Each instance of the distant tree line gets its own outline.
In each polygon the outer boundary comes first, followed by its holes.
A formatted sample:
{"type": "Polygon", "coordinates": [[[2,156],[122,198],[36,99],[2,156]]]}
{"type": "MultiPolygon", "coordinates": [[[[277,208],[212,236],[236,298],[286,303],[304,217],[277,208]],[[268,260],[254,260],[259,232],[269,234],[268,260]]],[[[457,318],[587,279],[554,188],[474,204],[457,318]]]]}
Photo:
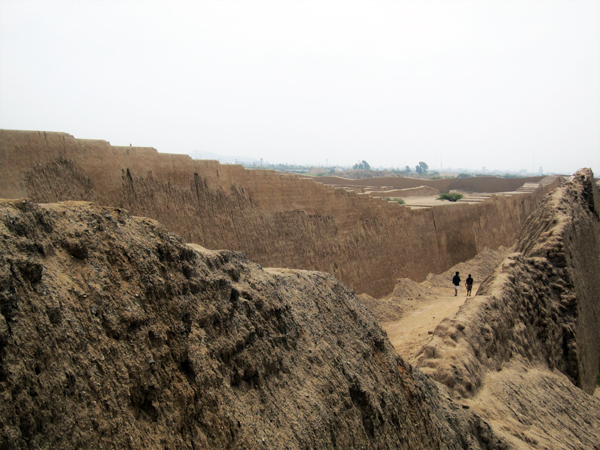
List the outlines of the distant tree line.
{"type": "Polygon", "coordinates": [[[360,163],[358,163],[353,166],[353,169],[367,170],[371,170],[370,166],[367,161],[364,160],[360,163]]]}
{"type": "Polygon", "coordinates": [[[415,171],[416,173],[420,175],[426,175],[428,172],[428,165],[424,162],[422,161],[416,166],[415,171]]]}

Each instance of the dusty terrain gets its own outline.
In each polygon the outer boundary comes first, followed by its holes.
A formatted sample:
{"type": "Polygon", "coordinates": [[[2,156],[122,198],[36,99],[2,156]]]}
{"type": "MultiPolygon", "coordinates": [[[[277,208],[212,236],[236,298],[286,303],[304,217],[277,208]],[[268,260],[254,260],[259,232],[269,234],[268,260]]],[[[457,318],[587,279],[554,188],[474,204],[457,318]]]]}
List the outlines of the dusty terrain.
{"type": "MultiPolygon", "coordinates": [[[[408,340],[390,333],[394,342],[421,370],[399,357],[374,317],[349,290],[328,274],[285,269],[264,269],[235,252],[211,251],[184,242],[154,221],[130,216],[125,210],[78,202],[42,206],[25,200],[5,201],[0,205],[0,437],[3,448],[83,448],[94,442],[98,448],[370,448],[443,449],[464,448],[597,449],[600,430],[600,400],[589,395],[589,370],[599,357],[585,351],[586,345],[597,348],[598,305],[593,290],[599,281],[595,268],[582,278],[580,264],[597,260],[597,192],[590,190],[584,174],[580,183],[562,187],[530,221],[519,244],[453,317],[451,312],[465,297],[448,296],[450,271],[419,282],[399,279],[392,295],[375,311],[379,319],[396,316],[413,330],[408,340]],[[535,266],[521,298],[510,284],[511,274],[530,258],[535,266]],[[536,303],[557,300],[571,307],[559,316],[536,303]],[[416,355],[418,329],[434,333],[416,355]],[[593,320],[572,326],[573,314],[586,314],[593,320]],[[527,293],[547,292],[546,283],[559,297],[527,293]],[[532,324],[530,333],[521,328],[522,320],[532,324]],[[561,329],[570,335],[548,339],[561,329]],[[589,233],[579,238],[570,234],[583,230],[589,233]],[[516,298],[517,315],[509,309],[516,298]],[[537,253],[553,258],[544,263],[537,253]]],[[[481,280],[509,250],[485,252],[453,268],[481,280]]],[[[402,331],[398,324],[388,323],[388,330],[402,331]]]]}
{"type": "Polygon", "coordinates": [[[596,385],[600,307],[598,279],[600,232],[600,203],[598,193],[591,181],[591,172],[578,172],[574,183],[568,183],[545,201],[545,205],[531,217],[514,253],[509,253],[498,268],[485,264],[494,257],[470,261],[420,284],[407,280],[399,280],[395,292],[411,299],[399,306],[393,299],[369,300],[379,305],[376,312],[398,353],[447,387],[449,393],[488,420],[496,432],[516,448],[571,449],[600,449],[600,394],[596,385]],[[447,294],[452,288],[445,287],[453,271],[477,273],[476,280],[490,274],[475,297],[456,297],[447,294]]]}
{"type": "MultiPolygon", "coordinates": [[[[501,371],[487,374],[477,395],[469,399],[459,399],[464,407],[471,408],[487,419],[494,429],[516,448],[566,449],[571,448],[585,449],[596,448],[600,431],[600,387],[594,391],[595,402],[590,396],[574,386],[570,380],[558,371],[551,371],[545,366],[537,366],[525,363],[517,358],[504,366],[501,371]]],[[[382,324],[399,355],[411,363],[416,363],[418,353],[432,338],[433,330],[445,319],[453,318],[468,298],[449,296],[440,292],[438,296],[434,296],[422,302],[416,302],[408,307],[409,311],[401,320],[382,324]]]]}
{"type": "MultiPolygon", "coordinates": [[[[487,374],[477,395],[470,399],[460,399],[462,405],[473,409],[486,418],[496,431],[516,448],[537,449],[599,448],[597,444],[600,431],[600,386],[595,389],[594,396],[598,401],[592,400],[589,395],[574,386],[572,382],[560,372],[550,370],[544,365],[530,365],[518,358],[502,367],[501,371],[487,374]],[[565,411],[569,411],[566,418],[565,411]]],[[[392,344],[400,355],[412,364],[416,364],[420,350],[432,340],[433,331],[445,319],[451,319],[455,317],[460,307],[473,298],[464,296],[464,291],[457,298],[450,292],[452,288],[429,287],[427,297],[405,301],[400,320],[381,323],[392,344]]],[[[479,287],[476,283],[473,292],[473,296],[479,287]]]]}
{"type": "Polygon", "coordinates": [[[387,186],[391,189],[417,188],[426,185],[443,192],[449,189],[478,192],[502,192],[516,189],[531,180],[487,177],[447,180],[426,180],[400,177],[354,180],[332,179],[329,187],[320,183],[327,178],[303,179],[295,175],[282,175],[268,170],[247,170],[237,165],[222,165],[215,161],[194,160],[187,155],[163,154],[152,148],[118,147],[101,140],[76,139],[65,133],[0,130],[0,198],[28,198],[41,203],[74,200],[94,201],[98,204],[126,209],[133,215],[152,218],[183,237],[185,241],[213,249],[229,249],[243,252],[249,259],[267,267],[283,267],[328,272],[357,292],[379,297],[392,292],[396,278],[409,278],[422,282],[429,273],[440,273],[458,263],[472,258],[486,247],[511,246],[518,237],[526,218],[540,203],[544,195],[556,187],[558,182],[518,196],[495,196],[476,204],[452,204],[437,201],[433,207],[414,209],[360,194],[368,187],[387,186]],[[347,190],[348,183],[357,184],[356,191],[347,190]],[[333,188],[336,180],[345,183],[333,188]]]}
{"type": "Polygon", "coordinates": [[[319,182],[334,186],[344,187],[355,189],[360,192],[381,188],[390,189],[409,189],[427,186],[434,188],[442,192],[449,192],[452,190],[458,190],[466,192],[493,193],[510,191],[514,191],[526,183],[539,183],[544,177],[512,178],[484,177],[464,178],[452,178],[433,180],[423,178],[401,177],[396,176],[394,177],[386,177],[351,180],[339,177],[319,177],[319,182]]]}
{"type": "Polygon", "coordinates": [[[393,322],[385,322],[381,324],[387,333],[390,341],[400,355],[414,364],[416,354],[425,344],[431,340],[431,335],[438,324],[445,318],[454,316],[460,307],[465,301],[463,295],[456,297],[452,294],[448,295],[439,288],[435,288],[430,297],[419,300],[406,301],[405,313],[400,320],[393,322]]]}
{"type": "Polygon", "coordinates": [[[0,193],[20,200],[0,200],[0,448],[133,448],[200,448],[555,449],[600,449],[600,399],[593,397],[599,365],[600,331],[600,195],[589,170],[582,170],[560,187],[559,180],[464,179],[430,182],[400,178],[350,180],[360,192],[370,189],[411,189],[423,186],[472,192],[471,203],[412,209],[299,178],[159,153],[153,149],[112,147],[105,141],[77,140],[64,133],[0,131],[0,193]],[[450,278],[454,270],[475,276],[477,296],[453,298],[450,278]],[[247,251],[258,263],[235,251],[211,251],[185,241],[247,251]],[[317,268],[330,273],[262,267],[264,261],[276,267],[317,268]],[[481,194],[516,189],[522,194],[485,196],[481,194]],[[90,200],[95,202],[55,202],[68,199],[90,200]]]}
{"type": "Polygon", "coordinates": [[[37,204],[24,200],[0,202],[0,447],[5,448],[89,448],[151,448],[328,449],[332,448],[429,449],[505,449],[504,440],[496,437],[487,423],[440,391],[436,384],[399,358],[374,317],[347,288],[329,274],[285,269],[265,269],[231,251],[211,251],[188,244],[153,220],[130,216],[126,211],[82,202],[37,204]]]}
{"type": "Polygon", "coordinates": [[[385,177],[399,177],[400,175],[390,171],[385,170],[381,171],[373,170],[351,169],[336,173],[335,177],[344,178],[342,179],[352,180],[367,179],[385,177]]]}
{"type": "Polygon", "coordinates": [[[399,354],[413,364],[417,353],[429,340],[436,326],[445,318],[454,316],[467,299],[464,282],[470,273],[475,281],[471,296],[475,296],[481,282],[486,278],[491,275],[496,267],[511,250],[503,247],[497,250],[486,249],[473,259],[457,265],[442,274],[428,276],[427,280],[421,283],[408,279],[399,279],[392,294],[385,298],[377,300],[364,294],[358,296],[372,311],[387,333],[390,340],[399,354]],[[454,295],[454,289],[451,282],[453,275],[457,270],[461,275],[462,282],[458,297],[454,295]]]}

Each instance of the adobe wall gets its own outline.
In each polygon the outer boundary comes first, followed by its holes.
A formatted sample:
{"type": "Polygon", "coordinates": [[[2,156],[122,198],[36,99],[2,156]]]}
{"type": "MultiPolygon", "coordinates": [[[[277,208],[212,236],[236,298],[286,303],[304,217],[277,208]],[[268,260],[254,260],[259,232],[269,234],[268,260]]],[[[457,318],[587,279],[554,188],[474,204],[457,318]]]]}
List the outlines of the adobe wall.
{"type": "MultiPolygon", "coordinates": [[[[591,173],[580,170],[573,181],[572,192],[578,189],[578,193],[584,201],[581,213],[575,214],[565,233],[564,250],[568,269],[572,275],[574,288],[577,300],[577,309],[576,334],[578,354],[578,385],[588,393],[593,393],[596,385],[599,362],[600,335],[600,196],[598,188],[591,183],[591,173]]],[[[568,196],[565,203],[570,203],[568,196]]]]}
{"type": "Polygon", "coordinates": [[[573,178],[554,191],[528,219],[514,253],[510,255],[480,287],[475,297],[468,299],[454,319],[444,319],[434,332],[431,342],[421,350],[417,365],[425,373],[444,384],[461,397],[472,397],[482,384],[486,371],[499,371],[509,360],[520,358],[529,362],[543,362],[550,370],[559,369],[576,385],[589,394],[594,392],[599,363],[600,333],[600,218],[600,195],[593,181],[591,170],[582,168],[573,178]]]}
{"type": "Polygon", "coordinates": [[[405,277],[420,281],[430,273],[440,273],[457,263],[471,258],[485,247],[509,246],[514,243],[526,218],[538,205],[545,193],[556,187],[557,183],[530,193],[512,197],[494,196],[482,203],[414,210],[291,175],[281,175],[272,171],[248,170],[236,165],[222,165],[215,161],[192,160],[188,155],[160,154],[153,148],[115,147],[104,141],[76,139],[64,133],[0,130],[0,198],[28,197],[38,202],[52,202],[71,199],[95,201],[103,205],[127,208],[132,214],[156,219],[188,241],[213,249],[230,249],[242,251],[251,259],[265,266],[319,270],[329,272],[360,293],[382,296],[392,291],[396,278],[405,277]]]}
{"type": "Polygon", "coordinates": [[[237,252],[208,250],[185,242],[155,221],[130,215],[124,210],[83,202],[40,204],[19,200],[2,200],[0,208],[0,449],[59,448],[65,450],[88,448],[137,449],[323,449],[438,449],[507,450],[507,446],[491,429],[491,425],[447,397],[436,384],[400,358],[371,313],[348,288],[327,273],[283,269],[264,269],[237,252]]]}

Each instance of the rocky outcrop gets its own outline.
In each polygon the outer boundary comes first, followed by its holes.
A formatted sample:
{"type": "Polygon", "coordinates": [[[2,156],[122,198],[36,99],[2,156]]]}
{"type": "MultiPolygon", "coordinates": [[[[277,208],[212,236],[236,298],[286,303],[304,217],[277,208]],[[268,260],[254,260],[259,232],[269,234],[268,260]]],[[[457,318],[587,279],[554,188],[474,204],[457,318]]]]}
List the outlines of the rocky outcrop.
{"type": "Polygon", "coordinates": [[[442,395],[435,384],[398,357],[370,312],[357,299],[352,292],[329,274],[285,269],[265,269],[233,251],[212,251],[188,244],[153,220],[130,216],[126,211],[82,202],[39,205],[26,200],[0,202],[0,448],[89,448],[135,448],[346,449],[350,448],[409,449],[507,449],[482,418],[442,395]]]}
{"type": "MultiPolygon", "coordinates": [[[[465,204],[416,210],[321,184],[293,175],[281,175],[271,171],[249,170],[233,165],[221,165],[215,161],[196,161],[185,155],[160,154],[152,148],[115,147],[106,142],[77,139],[63,133],[32,132],[0,130],[0,198],[28,197],[35,201],[92,200],[103,205],[125,208],[135,215],[153,218],[191,242],[213,249],[227,248],[244,252],[250,259],[266,266],[318,270],[330,273],[360,293],[364,292],[378,297],[391,293],[397,278],[409,278],[420,282],[430,273],[440,273],[458,263],[470,259],[486,247],[511,246],[517,238],[527,216],[536,208],[544,194],[559,185],[557,181],[534,192],[511,197],[495,196],[477,205],[465,204]]],[[[471,179],[469,183],[476,184],[479,179],[471,179]]],[[[497,178],[494,183],[508,183],[497,178]]]]}
{"type": "Polygon", "coordinates": [[[597,448],[600,425],[600,402],[581,392],[576,395],[577,401],[573,404],[574,395],[559,388],[543,393],[539,390],[530,394],[511,379],[502,379],[506,390],[502,390],[492,383],[496,373],[508,368],[518,373],[523,383],[551,385],[562,377],[588,394],[594,393],[599,365],[600,333],[600,198],[590,170],[585,168],[545,199],[539,209],[529,217],[516,248],[481,286],[476,297],[468,299],[455,318],[445,320],[435,329],[432,341],[422,349],[417,365],[425,373],[447,386],[455,397],[476,399],[484,391],[513,414],[516,421],[536,427],[538,438],[529,436],[526,440],[542,439],[564,448],[597,448]],[[556,418],[557,412],[567,410],[574,404],[582,405],[577,414],[556,418]],[[562,435],[548,436],[551,422],[566,429],[562,435]],[[522,406],[539,402],[539,410],[522,406]],[[511,400],[506,391],[515,391],[511,400]],[[589,425],[581,427],[582,420],[589,425]],[[542,374],[534,377],[535,370],[542,374]]]}

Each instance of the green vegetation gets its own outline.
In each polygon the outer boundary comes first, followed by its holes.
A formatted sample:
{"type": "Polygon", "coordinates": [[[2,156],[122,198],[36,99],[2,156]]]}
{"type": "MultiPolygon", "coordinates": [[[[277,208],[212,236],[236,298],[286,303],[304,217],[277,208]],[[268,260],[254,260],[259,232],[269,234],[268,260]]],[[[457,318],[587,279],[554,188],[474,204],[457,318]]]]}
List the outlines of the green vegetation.
{"type": "Polygon", "coordinates": [[[406,166],[404,170],[398,169],[400,168],[392,169],[391,168],[391,172],[396,173],[402,175],[408,175],[412,173],[412,171],[409,166],[406,166]]]}
{"type": "Polygon", "coordinates": [[[447,201],[455,202],[460,199],[463,198],[463,194],[453,193],[441,193],[437,199],[438,200],[449,200],[447,201]]]}
{"type": "Polygon", "coordinates": [[[370,165],[364,160],[360,163],[358,163],[353,166],[353,169],[359,169],[366,170],[370,170],[370,165]]]}
{"type": "Polygon", "coordinates": [[[471,175],[467,173],[458,173],[460,174],[456,177],[459,178],[467,178],[471,177],[471,175]]]}
{"type": "Polygon", "coordinates": [[[416,167],[415,170],[417,174],[422,175],[426,175],[428,172],[428,166],[425,162],[421,161],[416,167]]]}
{"type": "Polygon", "coordinates": [[[398,202],[397,203],[404,206],[405,202],[402,198],[397,198],[381,197],[382,200],[398,202]]]}

